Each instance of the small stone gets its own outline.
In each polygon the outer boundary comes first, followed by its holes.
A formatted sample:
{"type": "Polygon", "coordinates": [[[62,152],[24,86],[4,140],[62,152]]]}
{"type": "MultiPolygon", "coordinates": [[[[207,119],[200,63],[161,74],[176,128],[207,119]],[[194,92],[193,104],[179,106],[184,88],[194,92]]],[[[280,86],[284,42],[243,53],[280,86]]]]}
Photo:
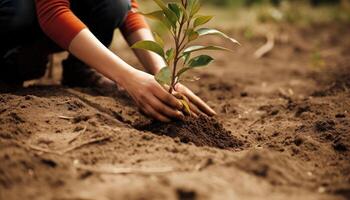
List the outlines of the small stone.
{"type": "Polygon", "coordinates": [[[344,114],[336,114],[335,117],[338,118],[345,118],[347,116],[344,114]]]}
{"type": "Polygon", "coordinates": [[[319,187],[317,191],[320,193],[325,193],[326,192],[326,188],[324,187],[319,187]]]}
{"type": "Polygon", "coordinates": [[[243,97],[247,97],[248,95],[248,93],[246,92],[241,92],[240,96],[243,97]]]}

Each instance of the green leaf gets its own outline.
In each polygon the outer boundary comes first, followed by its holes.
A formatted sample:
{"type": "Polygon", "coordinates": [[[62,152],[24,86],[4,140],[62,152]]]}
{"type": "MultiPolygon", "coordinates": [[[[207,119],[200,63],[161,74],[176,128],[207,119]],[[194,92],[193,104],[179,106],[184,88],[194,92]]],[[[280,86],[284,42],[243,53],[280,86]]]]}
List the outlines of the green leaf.
{"type": "Polygon", "coordinates": [[[194,22],[193,26],[196,27],[203,25],[209,22],[213,17],[214,16],[200,16],[196,18],[194,22]]]}
{"type": "Polygon", "coordinates": [[[158,54],[159,55],[164,58],[164,51],[162,47],[157,43],[153,41],[149,41],[145,40],[147,41],[140,41],[134,44],[131,48],[138,49],[142,49],[151,51],[158,54]]]}
{"type": "Polygon", "coordinates": [[[182,12],[182,11],[179,4],[177,3],[169,3],[168,5],[169,9],[175,13],[178,19],[180,19],[182,12]]]}
{"type": "Polygon", "coordinates": [[[189,6],[190,8],[190,17],[193,17],[200,9],[200,5],[201,7],[199,0],[191,0],[189,5],[191,6],[189,6]]]}
{"type": "Polygon", "coordinates": [[[226,51],[230,51],[232,50],[223,47],[215,46],[192,46],[187,48],[186,48],[183,53],[184,55],[187,54],[198,51],[205,50],[217,50],[226,51]]]}
{"type": "Polygon", "coordinates": [[[168,9],[164,11],[166,16],[171,23],[172,27],[176,28],[176,24],[178,20],[178,19],[175,13],[173,12],[169,9],[168,9]]]}
{"type": "Polygon", "coordinates": [[[182,56],[184,59],[184,65],[186,65],[190,58],[190,53],[185,53],[187,54],[183,54],[182,56]]]}
{"type": "Polygon", "coordinates": [[[223,47],[217,46],[193,46],[186,48],[183,52],[181,56],[184,60],[184,65],[186,65],[189,60],[191,53],[203,50],[215,50],[226,51],[230,51],[232,50],[223,47]]]}
{"type": "Polygon", "coordinates": [[[175,51],[172,47],[171,49],[167,50],[166,55],[166,60],[168,64],[174,59],[175,55],[175,51]]]}
{"type": "Polygon", "coordinates": [[[151,13],[146,13],[138,12],[139,14],[144,15],[144,16],[154,20],[163,20],[163,19],[165,16],[163,11],[161,10],[156,10],[158,11],[149,12],[151,13]]]}
{"type": "Polygon", "coordinates": [[[163,24],[170,30],[171,25],[172,26],[170,21],[167,18],[162,10],[157,10],[159,11],[155,11],[150,13],[146,13],[138,12],[148,18],[159,21],[163,24]]]}
{"type": "Polygon", "coordinates": [[[195,31],[193,29],[189,29],[188,32],[188,41],[190,42],[197,39],[199,36],[199,34],[195,31]]]}
{"type": "Polygon", "coordinates": [[[171,10],[170,10],[162,0],[153,0],[163,11],[168,20],[172,23],[170,24],[175,28],[176,26],[176,22],[177,24],[178,19],[177,15],[171,10]]]}
{"type": "Polygon", "coordinates": [[[161,0],[153,0],[162,10],[167,9],[166,4],[161,0]]]}
{"type": "Polygon", "coordinates": [[[207,55],[201,55],[199,56],[198,56],[194,58],[192,58],[189,62],[189,64],[188,64],[190,68],[193,68],[205,66],[209,64],[210,62],[214,60],[213,58],[207,55]]]}
{"type": "Polygon", "coordinates": [[[164,48],[164,42],[162,38],[160,37],[158,33],[154,32],[153,33],[154,37],[156,42],[163,48],[164,48]]]}
{"type": "Polygon", "coordinates": [[[198,29],[197,32],[198,32],[200,36],[209,35],[218,35],[230,40],[232,42],[236,44],[240,44],[239,45],[241,44],[236,40],[230,37],[224,33],[215,29],[207,28],[200,28],[202,29],[198,29]]]}
{"type": "Polygon", "coordinates": [[[187,11],[183,5],[181,4],[180,3],[180,8],[182,12],[183,16],[186,22],[189,18],[187,11]]]}
{"type": "Polygon", "coordinates": [[[190,67],[185,67],[183,68],[177,72],[176,77],[180,78],[182,74],[191,69],[190,67]]]}
{"type": "MultiPolygon", "coordinates": [[[[176,75],[179,79],[181,75],[189,70],[194,69],[192,68],[202,67],[208,65],[211,61],[215,60],[213,58],[207,55],[201,55],[191,59],[188,64],[188,67],[185,67],[178,71],[176,75]]],[[[189,56],[187,58],[188,60],[189,56]]],[[[189,55],[190,54],[186,54],[188,55],[189,55]]]]}
{"type": "Polygon", "coordinates": [[[171,77],[172,75],[171,76],[171,71],[169,67],[165,67],[161,69],[155,76],[156,81],[162,85],[169,85],[170,87],[172,79],[171,77]]]}

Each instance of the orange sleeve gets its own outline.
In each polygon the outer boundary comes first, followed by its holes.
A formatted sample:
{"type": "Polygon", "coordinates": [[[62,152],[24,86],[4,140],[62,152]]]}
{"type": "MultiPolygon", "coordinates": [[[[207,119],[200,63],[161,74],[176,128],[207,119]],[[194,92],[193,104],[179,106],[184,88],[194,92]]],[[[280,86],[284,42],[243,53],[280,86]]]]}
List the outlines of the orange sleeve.
{"type": "MultiPolygon", "coordinates": [[[[68,49],[69,46],[74,37],[83,29],[87,26],[77,17],[73,13],[70,9],[70,0],[36,0],[36,5],[37,13],[40,25],[45,34],[47,35],[60,46],[65,49],[68,49]]],[[[132,0],[132,10],[127,15],[123,25],[122,25],[121,29],[124,35],[128,35],[137,30],[143,28],[149,28],[143,16],[135,12],[138,7],[136,0],[132,0]]]]}
{"type": "Polygon", "coordinates": [[[70,4],[69,0],[36,0],[36,6],[39,23],[43,31],[47,35],[54,41],[64,49],[68,49],[69,46],[74,37],[83,29],[87,27],[80,21],[73,13],[70,9],[70,4]]]}
{"type": "Polygon", "coordinates": [[[125,35],[129,35],[135,31],[136,31],[142,28],[149,28],[149,27],[146,21],[142,15],[137,13],[136,12],[138,8],[139,7],[137,2],[135,1],[137,0],[131,0],[131,2],[132,10],[128,13],[124,22],[121,28],[120,28],[124,36],[125,35]]]}

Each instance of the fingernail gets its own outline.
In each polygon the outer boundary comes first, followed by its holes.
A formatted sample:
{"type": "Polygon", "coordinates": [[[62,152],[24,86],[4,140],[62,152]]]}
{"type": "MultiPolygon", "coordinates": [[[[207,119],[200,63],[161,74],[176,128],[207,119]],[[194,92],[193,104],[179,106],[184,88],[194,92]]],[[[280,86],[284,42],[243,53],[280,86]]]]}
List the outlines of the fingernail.
{"type": "Polygon", "coordinates": [[[193,117],[198,118],[198,115],[196,113],[192,112],[192,116],[195,116],[193,117]]]}
{"type": "Polygon", "coordinates": [[[178,112],[178,117],[183,120],[185,117],[183,113],[182,112],[178,112]]]}
{"type": "Polygon", "coordinates": [[[217,115],[217,113],[212,109],[210,110],[211,114],[212,115],[217,115]]]}

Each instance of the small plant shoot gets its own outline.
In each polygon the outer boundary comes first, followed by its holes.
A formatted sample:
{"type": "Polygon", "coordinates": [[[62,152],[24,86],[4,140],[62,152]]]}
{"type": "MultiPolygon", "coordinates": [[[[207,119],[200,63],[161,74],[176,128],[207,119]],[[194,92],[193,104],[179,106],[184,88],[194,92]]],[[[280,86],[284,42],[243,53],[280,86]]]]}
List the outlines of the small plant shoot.
{"type": "MultiPolygon", "coordinates": [[[[220,31],[215,29],[201,27],[208,23],[214,16],[199,15],[201,5],[199,0],[179,0],[175,2],[166,3],[161,0],[152,0],[158,5],[160,9],[150,13],[140,13],[149,18],[160,21],[167,29],[173,40],[173,46],[166,50],[162,37],[155,33],[154,34],[155,41],[141,41],[134,44],[132,48],[152,51],[162,57],[167,65],[163,68],[155,75],[155,79],[163,86],[169,87],[169,93],[173,93],[175,91],[175,87],[180,81],[183,75],[190,70],[197,68],[206,66],[214,60],[210,55],[199,55],[193,56],[193,54],[203,51],[211,50],[230,51],[229,49],[219,46],[214,45],[210,46],[190,45],[200,37],[211,35],[217,35],[222,37],[235,44],[239,44],[238,41],[232,38],[220,31]]],[[[184,106],[186,112],[190,114],[188,103],[185,97],[181,97],[180,99],[184,106]]]]}

